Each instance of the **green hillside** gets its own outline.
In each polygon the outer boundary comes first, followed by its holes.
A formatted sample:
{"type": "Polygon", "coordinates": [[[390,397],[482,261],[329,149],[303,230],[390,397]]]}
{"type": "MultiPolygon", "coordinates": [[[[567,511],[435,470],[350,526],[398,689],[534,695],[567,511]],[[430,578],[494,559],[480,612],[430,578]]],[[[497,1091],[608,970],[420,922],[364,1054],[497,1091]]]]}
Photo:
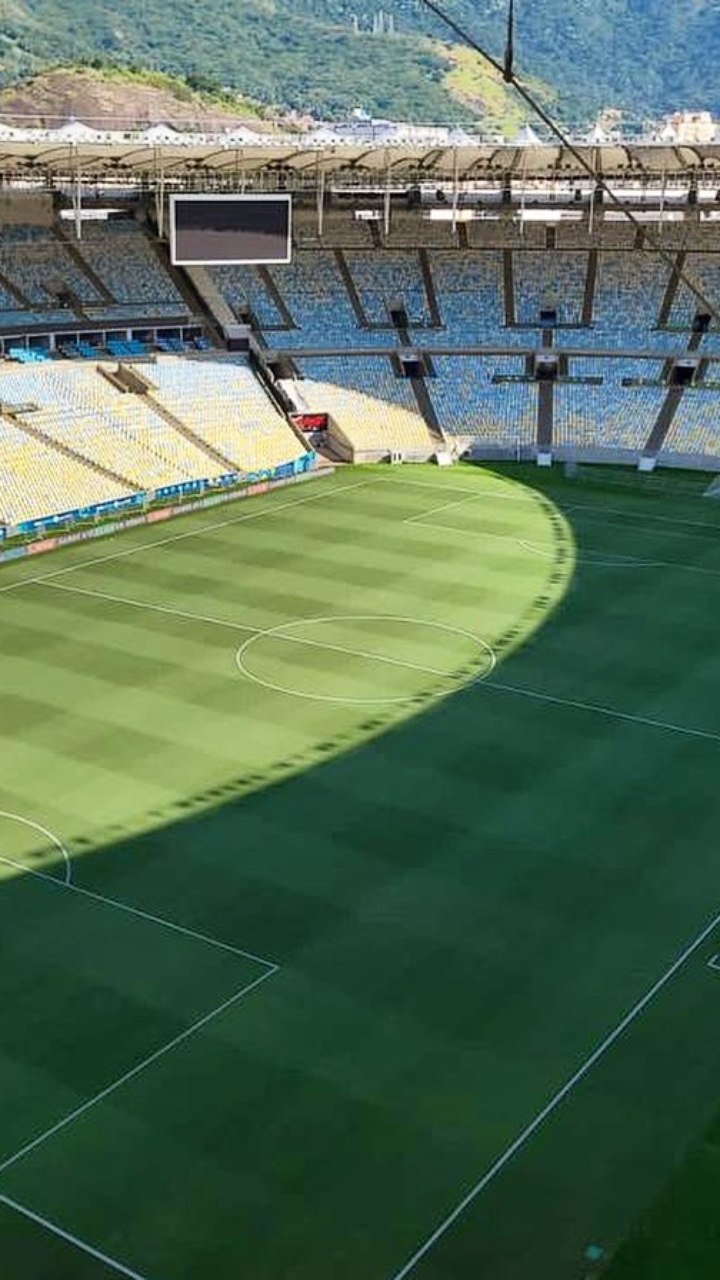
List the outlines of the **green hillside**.
{"type": "MultiPolygon", "coordinates": [[[[267,103],[338,117],[357,105],[395,118],[450,119],[486,109],[482,96],[472,104],[453,87],[453,47],[437,43],[448,36],[416,0],[382,0],[386,21],[392,15],[396,33],[372,34],[380,0],[244,0],[239,6],[221,7],[211,0],[194,0],[189,6],[169,6],[162,0],[127,0],[121,8],[105,0],[0,0],[0,34],[4,45],[0,84],[61,61],[134,65],[207,78],[267,103]]],[[[558,88],[560,108],[568,121],[586,121],[600,105],[622,106],[632,117],[654,116],[678,107],[720,109],[720,85],[714,73],[715,56],[720,50],[720,21],[714,0],[608,0],[602,5],[590,0],[520,0],[518,50],[523,70],[558,88]]],[[[499,53],[503,43],[504,0],[447,0],[447,9],[499,53]]],[[[506,100],[488,107],[490,119],[503,119],[507,114],[506,100]]]]}

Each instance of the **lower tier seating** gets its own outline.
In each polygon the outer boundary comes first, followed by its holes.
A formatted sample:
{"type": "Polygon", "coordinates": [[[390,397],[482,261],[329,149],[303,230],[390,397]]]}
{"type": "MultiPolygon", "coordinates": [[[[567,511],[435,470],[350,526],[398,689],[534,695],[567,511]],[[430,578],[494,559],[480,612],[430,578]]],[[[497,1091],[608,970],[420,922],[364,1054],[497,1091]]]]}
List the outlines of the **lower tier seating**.
{"type": "Polygon", "coordinates": [[[300,455],[302,447],[287,422],[276,409],[244,360],[179,360],[162,356],[154,366],[142,368],[157,391],[157,401],[179,419],[191,426],[192,430],[240,471],[253,472],[278,466],[300,455]]]}
{"type": "Polygon", "coordinates": [[[28,435],[6,419],[0,417],[0,523],[11,526],[59,512],[70,511],[115,500],[127,495],[127,488],[57,450],[28,435]]]}
{"type": "Polygon", "coordinates": [[[136,366],[150,385],[150,396],[116,389],[93,365],[46,362],[31,366],[0,364],[0,524],[8,525],[112,501],[136,492],[146,492],[236,471],[251,473],[268,470],[301,457],[303,446],[243,361],[189,360],[168,356],[136,366]]]}
{"type": "Polygon", "coordinates": [[[720,450],[720,395],[698,389],[689,389],[683,395],[665,441],[662,453],[672,453],[695,454],[709,457],[716,456],[720,450]]]}
{"type": "Polygon", "coordinates": [[[408,380],[396,377],[388,360],[382,357],[355,358],[327,357],[319,359],[307,358],[301,362],[305,378],[297,386],[310,411],[329,414],[356,454],[369,454],[396,451],[411,455],[428,456],[437,448],[419,411],[408,380]]]}
{"type": "Polygon", "coordinates": [[[494,375],[517,375],[521,372],[519,362],[511,358],[484,360],[478,358],[445,356],[433,358],[436,377],[427,382],[441,427],[450,437],[467,437],[467,443],[497,444],[501,447],[530,445],[535,440],[537,429],[537,387],[531,384],[493,383],[494,375]]]}
{"type": "Polygon", "coordinates": [[[555,419],[554,442],[557,447],[628,449],[639,453],[646,443],[666,395],[665,389],[651,387],[623,388],[616,384],[604,382],[602,386],[567,385],[557,387],[555,393],[555,419]]]}

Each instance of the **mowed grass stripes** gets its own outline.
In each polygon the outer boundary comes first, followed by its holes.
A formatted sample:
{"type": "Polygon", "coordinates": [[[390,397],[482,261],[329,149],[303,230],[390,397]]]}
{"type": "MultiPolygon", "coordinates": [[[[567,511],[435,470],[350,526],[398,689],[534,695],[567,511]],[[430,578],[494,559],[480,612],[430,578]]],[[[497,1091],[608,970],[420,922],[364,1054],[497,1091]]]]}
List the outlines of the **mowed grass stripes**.
{"type": "Polygon", "coordinates": [[[718,910],[715,846],[720,709],[713,608],[720,581],[720,512],[682,493],[617,492],[523,472],[354,471],[158,531],[143,530],[1,573],[3,632],[0,810],[0,908],[4,1014],[0,1030],[0,1237],[14,1276],[107,1279],[115,1263],[151,1280],[204,1276],[261,1280],[393,1280],[409,1262],[419,1279],[572,1280],[588,1271],[585,1249],[596,1243],[606,1261],[670,1174],[679,1148],[703,1132],[714,1114],[720,1047],[717,980],[701,947],[449,1230],[412,1262],[432,1233],[718,910]],[[64,884],[58,846],[16,818],[36,819],[72,852],[76,891],[64,884]],[[113,901],[205,935],[205,942],[120,910],[113,901]],[[220,1013],[146,1067],[143,1063],[213,1010],[220,1013]],[[104,1255],[104,1261],[52,1232],[52,1223],[104,1255]],[[215,949],[213,939],[257,958],[215,949]]]}

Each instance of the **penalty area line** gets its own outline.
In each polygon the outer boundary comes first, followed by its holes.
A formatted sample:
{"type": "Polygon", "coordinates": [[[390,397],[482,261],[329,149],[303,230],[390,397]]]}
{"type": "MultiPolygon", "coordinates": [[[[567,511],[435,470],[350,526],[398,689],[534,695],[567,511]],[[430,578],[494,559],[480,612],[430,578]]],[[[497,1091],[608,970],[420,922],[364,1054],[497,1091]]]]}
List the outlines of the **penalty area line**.
{"type": "Polygon", "coordinates": [[[0,1176],[4,1173],[116,1092],[236,1005],[278,971],[276,966],[266,971],[204,1015],[97,1093],[75,1108],[61,1119],[28,1142],[0,1163],[0,1176]]]}
{"type": "Polygon", "coordinates": [[[544,1123],[560,1106],[616,1043],[624,1033],[643,1013],[660,992],[670,983],[677,973],[720,925],[720,911],[692,940],[662,975],[633,1006],[514,1140],[502,1153],[405,1264],[391,1276],[391,1280],[403,1280],[445,1235],[478,1197],[527,1143],[544,1123]]]}
{"type": "Polygon", "coordinates": [[[61,880],[57,877],[27,866],[0,854],[0,863],[11,867],[17,871],[117,910],[134,916],[170,931],[260,965],[275,972],[280,966],[275,962],[223,941],[119,900],[81,886],[71,881],[61,880]]]}
{"type": "MultiPolygon", "coordinates": [[[[618,522],[605,519],[606,515],[616,516],[620,519],[639,520],[646,519],[658,524],[664,524],[715,531],[720,535],[720,523],[659,515],[639,508],[616,508],[599,503],[562,502],[568,496],[563,490],[551,486],[539,489],[526,489],[526,493],[501,493],[490,487],[471,489],[450,484],[416,481],[396,476],[382,478],[378,483],[391,484],[429,489],[439,492],[456,492],[483,499],[496,498],[501,500],[536,505],[539,498],[526,495],[530,493],[548,498],[562,515],[572,511],[597,513],[600,520],[608,524],[618,522]]],[[[662,531],[635,524],[629,531],[661,535],[662,531]]],[[[512,481],[519,489],[524,486],[512,481]]],[[[411,516],[407,522],[414,521],[411,516]]]]}
{"type": "MultiPolygon", "coordinates": [[[[552,544],[539,544],[507,534],[500,534],[484,529],[464,529],[458,526],[450,526],[433,519],[436,515],[468,504],[474,499],[464,498],[403,519],[402,524],[450,533],[463,538],[473,537],[503,541],[517,545],[524,551],[550,561],[557,557],[557,547],[552,544]]],[[[587,548],[575,557],[575,563],[592,568],[630,569],[647,568],[678,570],[707,576],[720,577],[720,570],[676,561],[650,560],[619,554],[614,556],[605,548],[587,548]]],[[[563,515],[576,508],[562,508],[563,515]]],[[[651,529],[650,534],[658,532],[651,529]]]]}
{"type": "Polygon", "coordinates": [[[0,1192],[0,1203],[19,1215],[34,1223],[78,1250],[102,1263],[118,1274],[126,1277],[130,1280],[148,1280],[145,1276],[122,1263],[23,1204],[0,1192]]]}

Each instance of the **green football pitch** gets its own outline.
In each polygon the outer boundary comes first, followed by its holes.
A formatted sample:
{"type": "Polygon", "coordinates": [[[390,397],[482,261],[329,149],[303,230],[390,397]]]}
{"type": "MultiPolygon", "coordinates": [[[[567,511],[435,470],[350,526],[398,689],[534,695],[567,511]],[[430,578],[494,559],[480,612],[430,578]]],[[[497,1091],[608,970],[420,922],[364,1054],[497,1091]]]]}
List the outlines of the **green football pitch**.
{"type": "Polygon", "coordinates": [[[720,1044],[720,890],[720,506],[701,499],[704,477],[566,478],[557,468],[347,469],[299,486],[0,570],[0,1274],[7,1280],[534,1280],[691,1280],[720,1273],[717,1219],[720,1044]]]}

